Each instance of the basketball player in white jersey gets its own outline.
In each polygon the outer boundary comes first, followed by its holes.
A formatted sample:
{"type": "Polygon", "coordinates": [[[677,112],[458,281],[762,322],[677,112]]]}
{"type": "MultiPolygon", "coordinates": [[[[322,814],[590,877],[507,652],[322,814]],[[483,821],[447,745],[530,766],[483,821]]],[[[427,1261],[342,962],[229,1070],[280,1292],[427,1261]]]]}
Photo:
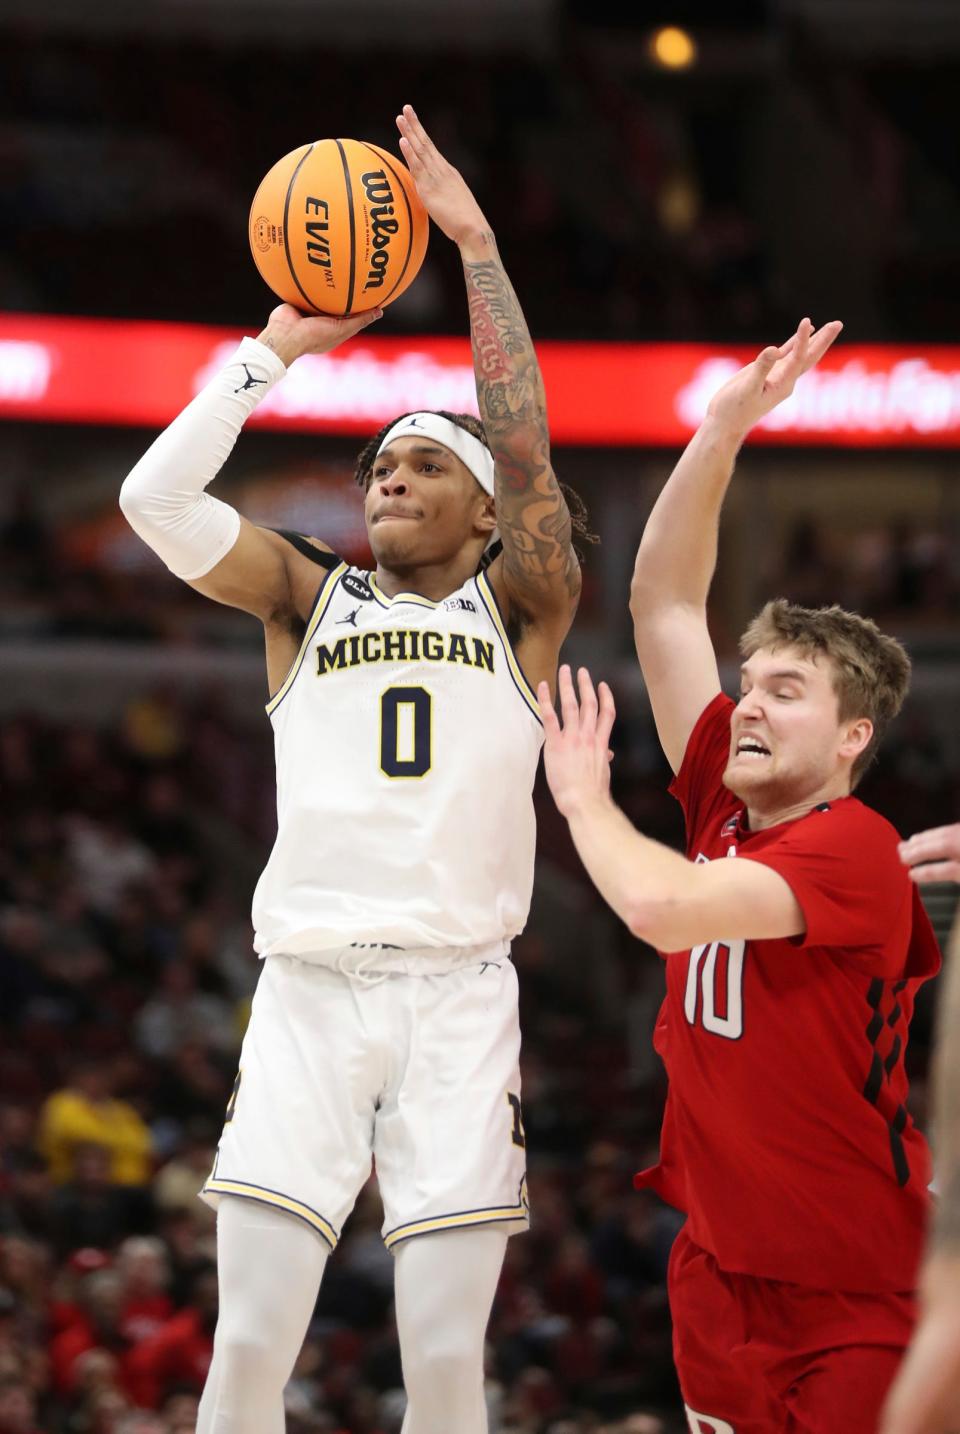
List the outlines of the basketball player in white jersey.
{"type": "Polygon", "coordinates": [[[401,149],[431,218],[460,249],[465,273],[482,429],[472,420],[422,411],[393,422],[360,456],[373,572],[352,569],[320,541],[262,530],[204,491],[230,453],[244,420],[300,354],[330,350],[367,321],[303,317],[284,304],[155,442],[124,483],[120,504],[132,526],[174,572],[206,596],[257,615],[263,621],[278,783],[278,836],[254,898],[255,945],[264,962],[216,1164],[203,1194],[217,1204],[221,1308],[212,1365],[198,1416],[197,1434],[283,1434],[283,1392],[309,1321],[325,1263],[375,1159],[385,1211],[384,1238],[396,1257],[396,1311],[408,1404],[403,1434],[483,1434],[483,1338],[509,1234],[527,1226],[516,978],[508,953],[528,914],[534,859],[532,788],[543,737],[535,686],[554,682],[560,645],[572,621],[581,585],[569,511],[552,469],[542,381],[529,333],[486,220],[461,176],[438,153],[409,106],[398,122],[401,149]]]}

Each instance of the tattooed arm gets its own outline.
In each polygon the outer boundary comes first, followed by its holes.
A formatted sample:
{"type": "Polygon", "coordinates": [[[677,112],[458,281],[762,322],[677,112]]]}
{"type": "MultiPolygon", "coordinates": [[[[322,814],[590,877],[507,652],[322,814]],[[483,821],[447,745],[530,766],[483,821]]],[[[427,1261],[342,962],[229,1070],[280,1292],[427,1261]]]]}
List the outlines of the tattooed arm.
{"type": "Polygon", "coordinates": [[[492,232],[485,229],[460,243],[466,281],[478,399],[482,420],[495,460],[496,507],[503,547],[503,576],[513,604],[531,620],[556,614],[571,621],[580,592],[580,568],[572,546],[570,514],[551,465],[545,396],[539,365],[517,297],[500,260],[492,232]]]}
{"type": "Polygon", "coordinates": [[[551,465],[544,387],[533,344],[515,293],[502,265],[491,229],[462,177],[438,152],[409,105],[397,119],[401,146],[420,196],[435,222],[459,246],[465,271],[480,414],[495,461],[495,502],[504,554],[491,567],[490,579],[507,597],[514,626],[545,629],[558,647],[572,620],[580,593],[580,568],[572,545],[570,513],[551,465]]]}

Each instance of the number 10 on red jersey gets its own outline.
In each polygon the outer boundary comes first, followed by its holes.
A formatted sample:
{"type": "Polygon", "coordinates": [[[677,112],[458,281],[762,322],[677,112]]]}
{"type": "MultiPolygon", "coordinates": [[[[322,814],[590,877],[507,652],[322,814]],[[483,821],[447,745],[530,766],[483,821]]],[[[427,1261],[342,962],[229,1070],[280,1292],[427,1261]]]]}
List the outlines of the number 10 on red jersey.
{"type": "Polygon", "coordinates": [[[704,1030],[730,1040],[739,1040],[743,1033],[742,983],[745,948],[745,941],[718,941],[695,947],[690,954],[684,1003],[686,1019],[692,1025],[701,1024],[704,1030]]]}

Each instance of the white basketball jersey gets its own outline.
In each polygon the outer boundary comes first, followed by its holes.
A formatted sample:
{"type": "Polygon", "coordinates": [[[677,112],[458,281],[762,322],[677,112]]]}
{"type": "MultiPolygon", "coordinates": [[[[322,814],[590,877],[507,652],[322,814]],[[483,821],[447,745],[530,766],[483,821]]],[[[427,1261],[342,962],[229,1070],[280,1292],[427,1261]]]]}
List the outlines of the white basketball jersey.
{"type": "Polygon", "coordinates": [[[536,700],[514,657],[491,587],[482,574],[437,603],[412,592],[385,597],[372,574],[341,564],[328,573],[295,663],[267,709],[274,727],[278,794],[278,836],[253,898],[255,946],[260,955],[281,952],[328,964],[323,955],[346,945],[380,944],[405,948],[474,946],[511,938],[521,931],[528,915],[534,868],[535,831],[532,792],[543,736],[536,700]]]}

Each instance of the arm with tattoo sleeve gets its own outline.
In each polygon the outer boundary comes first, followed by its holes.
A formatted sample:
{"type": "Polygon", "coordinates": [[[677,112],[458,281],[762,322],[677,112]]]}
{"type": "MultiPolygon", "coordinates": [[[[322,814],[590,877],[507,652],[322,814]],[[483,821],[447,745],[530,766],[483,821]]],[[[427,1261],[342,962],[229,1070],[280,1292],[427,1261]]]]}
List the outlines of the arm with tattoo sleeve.
{"type": "Polygon", "coordinates": [[[512,597],[530,615],[557,610],[569,613],[578,601],[581,580],[579,564],[571,543],[571,522],[567,506],[551,464],[545,395],[539,365],[520,305],[498,254],[493,234],[488,230],[466,239],[461,246],[467,289],[479,410],[495,461],[496,510],[503,544],[504,577],[512,597]]]}

